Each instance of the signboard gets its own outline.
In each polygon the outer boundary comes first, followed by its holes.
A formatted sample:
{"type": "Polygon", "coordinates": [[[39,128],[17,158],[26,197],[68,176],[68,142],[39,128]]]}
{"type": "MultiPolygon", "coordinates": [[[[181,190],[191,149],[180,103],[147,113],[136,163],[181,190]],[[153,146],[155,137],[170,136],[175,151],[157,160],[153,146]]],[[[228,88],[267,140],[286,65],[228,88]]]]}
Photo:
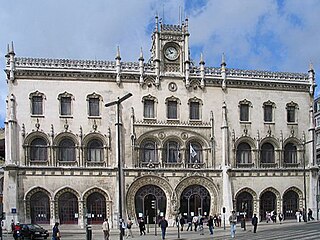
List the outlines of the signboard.
{"type": "Polygon", "coordinates": [[[14,213],[18,213],[17,212],[16,208],[12,208],[11,211],[11,213],[16,214],[14,213]]]}

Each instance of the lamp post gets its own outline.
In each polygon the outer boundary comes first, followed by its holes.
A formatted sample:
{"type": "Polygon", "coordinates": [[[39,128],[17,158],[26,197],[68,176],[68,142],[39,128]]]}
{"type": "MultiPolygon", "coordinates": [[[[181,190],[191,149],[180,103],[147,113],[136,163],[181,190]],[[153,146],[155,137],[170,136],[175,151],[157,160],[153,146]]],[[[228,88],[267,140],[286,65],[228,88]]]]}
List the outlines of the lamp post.
{"type": "Polygon", "coordinates": [[[122,191],[122,168],[121,151],[120,144],[121,146],[120,129],[120,125],[122,125],[120,122],[120,112],[119,108],[121,103],[132,96],[132,93],[127,93],[126,95],[120,98],[120,97],[115,101],[110,102],[105,104],[105,107],[109,107],[115,105],[117,106],[117,121],[115,125],[117,126],[117,152],[118,170],[118,174],[119,184],[118,188],[119,192],[119,210],[118,208],[119,214],[119,219],[118,217],[120,231],[119,238],[121,240],[123,240],[123,236],[122,231],[120,224],[120,220],[122,219],[122,198],[123,200],[122,191]]]}

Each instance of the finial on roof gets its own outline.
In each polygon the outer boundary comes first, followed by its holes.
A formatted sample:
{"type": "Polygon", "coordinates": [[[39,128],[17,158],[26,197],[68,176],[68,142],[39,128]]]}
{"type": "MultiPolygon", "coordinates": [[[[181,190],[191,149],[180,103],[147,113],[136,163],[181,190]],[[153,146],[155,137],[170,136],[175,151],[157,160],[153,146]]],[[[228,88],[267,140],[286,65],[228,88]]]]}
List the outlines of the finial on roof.
{"type": "Polygon", "coordinates": [[[205,63],[203,57],[203,53],[200,53],[200,60],[199,64],[202,65],[206,64],[205,63]]]}
{"type": "Polygon", "coordinates": [[[120,53],[120,48],[121,47],[117,46],[117,54],[115,59],[117,60],[121,60],[120,53]]]}
{"type": "Polygon", "coordinates": [[[10,53],[14,53],[14,45],[12,40],[11,45],[10,53]]]}
{"type": "Polygon", "coordinates": [[[310,61],[309,66],[309,71],[314,71],[313,63],[310,61]]]}
{"type": "Polygon", "coordinates": [[[221,66],[226,66],[225,56],[224,52],[222,55],[221,66]]]}
{"type": "Polygon", "coordinates": [[[140,49],[140,54],[139,61],[144,61],[143,53],[142,46],[140,49]]]}
{"type": "Polygon", "coordinates": [[[159,21],[158,14],[156,14],[155,19],[155,25],[156,23],[155,27],[155,31],[158,32],[159,25],[158,27],[159,23],[159,21]]]}

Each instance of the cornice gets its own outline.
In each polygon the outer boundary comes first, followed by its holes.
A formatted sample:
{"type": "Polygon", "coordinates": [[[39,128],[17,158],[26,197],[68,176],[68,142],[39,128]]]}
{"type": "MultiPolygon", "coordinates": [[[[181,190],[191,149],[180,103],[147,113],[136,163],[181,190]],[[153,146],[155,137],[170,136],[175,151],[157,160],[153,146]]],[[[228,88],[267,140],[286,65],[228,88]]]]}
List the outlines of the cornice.
{"type": "Polygon", "coordinates": [[[167,121],[165,120],[161,121],[154,119],[156,120],[136,120],[134,123],[135,126],[160,127],[172,127],[172,126],[177,127],[181,127],[200,128],[211,128],[211,127],[210,123],[198,121],[178,121],[180,120],[174,121],[167,121]]]}

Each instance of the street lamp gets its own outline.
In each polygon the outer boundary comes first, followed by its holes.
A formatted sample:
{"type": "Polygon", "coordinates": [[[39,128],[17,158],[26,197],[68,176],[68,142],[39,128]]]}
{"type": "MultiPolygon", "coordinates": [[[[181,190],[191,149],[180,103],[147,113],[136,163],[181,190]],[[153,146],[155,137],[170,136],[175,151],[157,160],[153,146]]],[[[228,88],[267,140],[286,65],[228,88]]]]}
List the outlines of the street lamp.
{"type": "Polygon", "coordinates": [[[121,146],[120,129],[120,125],[122,125],[120,122],[120,113],[119,108],[121,103],[132,96],[132,93],[127,93],[126,95],[120,98],[120,97],[115,101],[110,102],[106,104],[105,103],[105,107],[109,107],[115,105],[117,106],[117,121],[115,125],[117,126],[117,153],[118,169],[119,189],[118,187],[119,193],[119,224],[120,232],[119,239],[122,240],[123,240],[123,236],[122,231],[120,224],[120,220],[122,219],[122,197],[123,199],[122,192],[122,170],[121,151],[120,144],[121,146]]]}
{"type": "Polygon", "coordinates": [[[303,147],[303,172],[304,194],[304,203],[305,211],[303,213],[304,221],[306,222],[308,221],[307,216],[307,201],[306,184],[306,165],[305,152],[306,148],[305,150],[305,145],[310,143],[313,142],[313,139],[302,143],[303,147]]]}

